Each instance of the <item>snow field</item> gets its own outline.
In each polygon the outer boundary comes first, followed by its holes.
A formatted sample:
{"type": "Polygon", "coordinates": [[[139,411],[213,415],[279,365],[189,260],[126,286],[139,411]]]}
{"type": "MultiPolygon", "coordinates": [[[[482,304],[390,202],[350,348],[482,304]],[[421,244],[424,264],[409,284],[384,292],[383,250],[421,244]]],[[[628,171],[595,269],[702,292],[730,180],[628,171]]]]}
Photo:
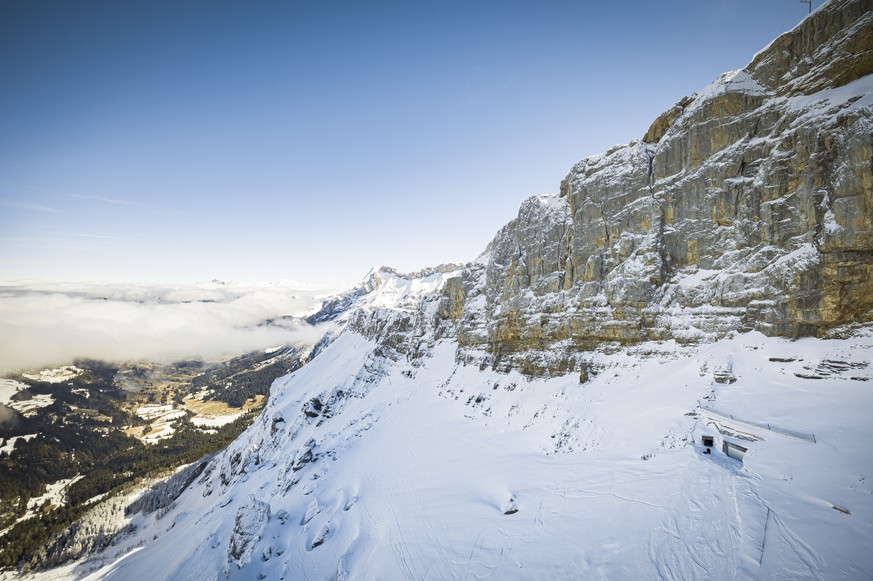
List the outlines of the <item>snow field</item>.
{"type": "Polygon", "coordinates": [[[454,364],[454,343],[441,342],[422,366],[384,361],[372,354],[373,344],[348,330],[309,364],[274,385],[274,393],[262,417],[214,463],[163,518],[136,516],[140,530],[105,559],[113,564],[93,578],[188,578],[273,579],[620,578],[719,579],[752,578],[828,579],[873,577],[873,558],[869,553],[873,507],[871,455],[862,450],[873,434],[864,410],[873,409],[871,383],[849,378],[865,371],[873,350],[871,339],[788,341],[750,334],[695,349],[652,346],[646,359],[631,351],[596,355],[591,364],[598,374],[584,385],[574,376],[532,381],[516,374],[503,375],[454,364]],[[717,445],[711,455],[702,454],[701,434],[724,438],[697,407],[699,400],[736,416],[816,433],[816,444],[760,429],[743,463],[724,456],[717,445]],[[826,360],[853,362],[859,367],[818,380],[799,377],[793,371],[826,360]],[[312,417],[300,412],[316,396],[331,412],[312,417]],[[714,371],[730,370],[736,383],[716,383],[714,371]],[[238,561],[228,556],[230,538],[247,555],[238,561]],[[147,542],[145,550],[113,560],[140,542],[147,542]]]}
{"type": "Polygon", "coordinates": [[[46,369],[34,374],[23,374],[24,377],[31,380],[52,383],[62,383],[78,376],[85,371],[75,366],[63,366],[52,369],[46,369]]]}
{"type": "Polygon", "coordinates": [[[8,405],[12,401],[11,399],[19,390],[28,388],[27,385],[17,381],[8,379],[0,379],[0,404],[8,405]]]}
{"type": "Polygon", "coordinates": [[[31,416],[36,414],[39,408],[46,407],[50,405],[55,401],[51,394],[37,394],[29,399],[20,401],[13,401],[6,404],[7,406],[16,410],[26,417],[31,416]]]}

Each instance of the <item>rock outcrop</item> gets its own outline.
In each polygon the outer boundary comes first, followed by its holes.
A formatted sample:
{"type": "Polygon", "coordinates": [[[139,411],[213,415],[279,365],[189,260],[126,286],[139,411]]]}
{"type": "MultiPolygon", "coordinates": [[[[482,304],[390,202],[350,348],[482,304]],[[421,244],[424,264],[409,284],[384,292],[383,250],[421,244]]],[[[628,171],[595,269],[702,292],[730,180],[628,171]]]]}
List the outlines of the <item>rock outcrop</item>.
{"type": "Polygon", "coordinates": [[[258,500],[252,493],[240,506],[237,512],[228,548],[228,562],[240,566],[246,564],[251,558],[254,548],[259,540],[263,531],[270,519],[271,514],[269,503],[258,500]]]}
{"type": "Polygon", "coordinates": [[[530,373],[565,373],[578,367],[578,353],[592,348],[650,340],[698,341],[715,339],[736,331],[758,330],[766,334],[793,337],[821,335],[837,325],[870,319],[873,303],[873,70],[873,1],[837,0],[828,4],[760,52],[746,68],[722,75],[700,93],[685,98],[655,121],[645,138],[578,162],[562,182],[559,195],[532,197],[522,205],[517,218],[499,232],[483,258],[446,283],[441,317],[455,324],[461,361],[479,361],[499,369],[518,368],[530,373]]]}
{"type": "Polygon", "coordinates": [[[578,162],[560,184],[559,194],[534,196],[523,203],[516,218],[499,231],[482,256],[466,266],[450,265],[406,276],[386,268],[374,270],[359,287],[327,304],[316,318],[344,316],[354,330],[378,342],[384,355],[416,359],[438,338],[458,338],[457,361],[536,375],[578,372],[588,351],[654,340],[688,343],[715,340],[736,332],[756,330],[772,336],[823,336],[840,325],[873,320],[873,39],[873,0],[832,0],[757,54],[746,68],[721,75],[701,92],[684,98],[657,119],[641,139],[578,162]],[[394,296],[402,286],[406,295],[385,305],[378,298],[357,309],[359,299],[370,293],[394,296]]]}

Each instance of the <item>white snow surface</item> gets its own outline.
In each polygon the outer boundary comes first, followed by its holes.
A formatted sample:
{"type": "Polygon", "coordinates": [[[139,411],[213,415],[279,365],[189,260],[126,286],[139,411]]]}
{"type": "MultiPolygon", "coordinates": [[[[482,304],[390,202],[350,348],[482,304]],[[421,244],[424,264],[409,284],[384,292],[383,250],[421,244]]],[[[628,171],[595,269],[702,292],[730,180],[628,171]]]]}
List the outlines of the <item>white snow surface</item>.
{"type": "MultiPolygon", "coordinates": [[[[66,492],[69,486],[81,479],[84,475],[78,475],[70,479],[63,479],[50,484],[46,485],[46,492],[40,496],[29,498],[27,505],[27,509],[23,516],[16,519],[13,524],[0,531],[0,539],[16,524],[34,517],[46,502],[56,507],[65,505],[66,499],[66,492]]],[[[30,436],[31,435],[22,437],[26,440],[32,439],[36,435],[30,436]]],[[[0,574],[0,579],[8,579],[8,575],[0,574]]]]}
{"type": "Polygon", "coordinates": [[[249,412],[242,411],[235,413],[220,415],[207,414],[194,417],[191,420],[192,424],[198,427],[215,428],[223,426],[231,423],[249,412]]]}
{"type": "Polygon", "coordinates": [[[12,453],[14,449],[15,445],[18,440],[22,440],[26,442],[36,437],[39,434],[25,434],[27,435],[15,436],[8,438],[2,446],[0,446],[0,454],[5,453],[12,453]]]}
{"type": "Polygon", "coordinates": [[[12,397],[20,390],[28,388],[28,385],[11,379],[0,378],[0,404],[7,404],[12,401],[12,397]]]}
{"type": "Polygon", "coordinates": [[[136,415],[144,419],[153,419],[161,417],[169,413],[173,412],[173,406],[170,404],[165,404],[163,405],[148,405],[137,408],[136,415]]]}
{"type": "Polygon", "coordinates": [[[35,415],[38,409],[44,407],[51,405],[54,401],[52,395],[48,394],[36,394],[30,399],[18,401],[11,401],[5,404],[9,407],[14,409],[27,417],[35,415]]]}
{"type": "Polygon", "coordinates": [[[75,366],[70,365],[51,369],[45,369],[37,373],[23,374],[25,378],[37,381],[51,383],[62,383],[74,378],[83,373],[83,370],[75,366]]]}
{"type": "Polygon", "coordinates": [[[374,308],[391,308],[405,310],[411,310],[415,308],[423,297],[432,293],[442,287],[447,279],[457,275],[457,272],[435,273],[419,278],[410,278],[396,274],[386,269],[375,270],[380,279],[379,285],[369,294],[367,303],[374,308]]]}
{"type": "Polygon", "coordinates": [[[250,429],[224,452],[162,517],[136,516],[137,531],[96,559],[41,576],[45,578],[133,579],[592,579],[870,579],[873,573],[873,457],[867,449],[873,437],[869,413],[873,406],[873,333],[849,339],[789,341],[753,333],[694,348],[655,343],[594,357],[595,377],[583,385],[575,375],[537,381],[456,364],[454,341],[439,341],[424,362],[390,361],[374,354],[375,344],[348,329],[310,363],[275,384],[266,410],[250,429]],[[742,420],[815,434],[815,444],[749,424],[720,424],[698,408],[701,404],[742,420]],[[725,437],[750,448],[742,463],[723,455],[720,444],[725,437]],[[302,413],[315,397],[332,410],[314,417],[302,413]],[[717,439],[712,455],[703,454],[702,434],[717,439]],[[724,372],[736,379],[733,384],[714,381],[724,372]],[[230,556],[230,539],[239,550],[230,556]]]}
{"type": "Polygon", "coordinates": [[[28,514],[26,518],[33,516],[35,510],[40,506],[47,501],[56,506],[62,506],[64,502],[65,491],[69,486],[84,477],[83,475],[78,475],[72,478],[60,480],[46,486],[47,491],[42,496],[31,498],[28,503],[28,514]]]}
{"type": "Polygon", "coordinates": [[[728,72],[722,74],[699,93],[694,95],[695,99],[688,107],[686,111],[694,111],[704,103],[718,96],[728,92],[739,92],[757,95],[766,95],[766,90],[752,78],[747,71],[741,69],[728,72]]]}

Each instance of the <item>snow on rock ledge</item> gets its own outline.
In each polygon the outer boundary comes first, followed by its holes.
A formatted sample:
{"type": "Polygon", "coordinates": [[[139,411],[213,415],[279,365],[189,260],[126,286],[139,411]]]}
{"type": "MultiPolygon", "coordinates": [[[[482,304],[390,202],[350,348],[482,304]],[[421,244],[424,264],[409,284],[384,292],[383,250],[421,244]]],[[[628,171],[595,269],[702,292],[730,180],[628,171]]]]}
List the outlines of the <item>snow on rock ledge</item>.
{"type": "Polygon", "coordinates": [[[257,543],[261,538],[261,534],[270,520],[270,504],[259,500],[251,493],[244,502],[240,504],[236,514],[233,531],[230,538],[228,549],[228,560],[239,566],[248,563],[257,543]]]}

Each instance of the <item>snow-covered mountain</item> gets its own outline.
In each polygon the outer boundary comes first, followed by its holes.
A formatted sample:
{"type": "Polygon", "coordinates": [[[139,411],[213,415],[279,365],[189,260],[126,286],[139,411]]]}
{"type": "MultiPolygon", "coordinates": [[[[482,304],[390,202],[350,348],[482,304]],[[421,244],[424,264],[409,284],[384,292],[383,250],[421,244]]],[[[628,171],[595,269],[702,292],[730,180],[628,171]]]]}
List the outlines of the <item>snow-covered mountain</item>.
{"type": "MultiPolygon", "coordinates": [[[[867,547],[873,514],[873,462],[866,446],[871,440],[873,327],[867,326],[845,339],[784,339],[751,332],[700,346],[658,341],[589,353],[584,384],[575,373],[547,379],[457,362],[457,340],[406,329],[408,353],[401,355],[393,344],[404,333],[387,323],[377,340],[348,328],[306,366],[274,384],[272,397],[260,419],[222,454],[171,480],[146,501],[133,504],[126,519],[99,514],[124,533],[93,559],[45,575],[118,579],[231,579],[658,578],[677,579],[788,578],[793,579],[870,578],[873,562],[867,547]],[[726,441],[748,449],[741,462],[722,453],[726,441]],[[705,453],[702,436],[713,437],[712,454],[705,453]],[[179,483],[190,484],[178,498],[179,483]]],[[[408,296],[416,281],[382,272],[380,287],[360,298],[355,310],[363,320],[386,310],[384,289],[398,298],[408,296]]],[[[439,317],[439,295],[416,306],[420,314],[439,317]]],[[[444,282],[450,273],[431,275],[425,284],[444,282]]]]}
{"type": "Polygon", "coordinates": [[[722,76],[657,119],[644,139],[579,162],[562,183],[559,195],[531,197],[476,261],[407,274],[377,268],[357,288],[326,302],[310,322],[335,321],[342,330],[319,345],[309,364],[276,382],[262,417],[223,453],[171,479],[114,526],[125,531],[90,559],[44,575],[112,579],[531,579],[872,578],[873,527],[873,425],[873,177],[873,6],[869,0],[833,0],[759,53],[746,68],[722,76]]]}

